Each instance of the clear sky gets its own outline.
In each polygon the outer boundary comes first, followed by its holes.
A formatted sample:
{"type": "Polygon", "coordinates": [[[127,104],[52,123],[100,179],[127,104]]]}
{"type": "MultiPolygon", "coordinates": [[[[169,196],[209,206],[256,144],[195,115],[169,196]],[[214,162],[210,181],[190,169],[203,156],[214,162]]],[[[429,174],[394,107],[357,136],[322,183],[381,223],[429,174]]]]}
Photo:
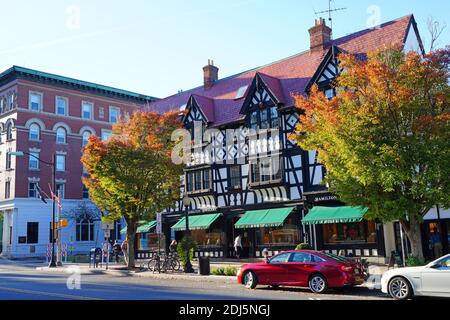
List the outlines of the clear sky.
{"type": "MultiPolygon", "coordinates": [[[[13,0],[0,0],[1,16],[0,67],[1,71],[16,65],[112,86],[158,97],[162,97],[203,84],[202,68],[211,58],[220,69],[219,74],[220,78],[275,61],[308,49],[309,43],[308,28],[312,26],[316,17],[314,12],[328,9],[328,0],[100,0],[13,0]]],[[[386,22],[411,13],[415,15],[422,36],[428,48],[427,18],[431,17],[448,25],[440,40],[440,46],[450,44],[450,0],[334,0],[333,7],[347,7],[347,10],[334,13],[334,36],[339,37],[371,26],[375,23],[386,22]]]]}

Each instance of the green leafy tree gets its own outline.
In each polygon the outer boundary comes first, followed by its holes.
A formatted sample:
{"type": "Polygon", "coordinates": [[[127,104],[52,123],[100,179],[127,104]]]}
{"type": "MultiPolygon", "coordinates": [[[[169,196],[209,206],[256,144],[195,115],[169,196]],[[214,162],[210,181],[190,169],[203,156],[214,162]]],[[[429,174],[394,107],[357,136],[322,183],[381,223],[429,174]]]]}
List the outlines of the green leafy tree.
{"type": "Polygon", "coordinates": [[[291,137],[302,149],[319,151],[319,159],[327,170],[326,180],[332,192],[336,193],[343,201],[351,205],[369,207],[367,219],[379,219],[386,222],[399,220],[410,241],[413,256],[423,261],[423,252],[420,226],[426,213],[434,206],[439,205],[446,208],[450,207],[449,194],[450,159],[449,100],[450,94],[449,79],[450,47],[422,56],[414,52],[405,54],[400,48],[389,48],[371,53],[363,61],[352,55],[340,55],[341,66],[344,71],[335,84],[337,96],[329,101],[315,86],[308,97],[296,96],[296,104],[301,114],[300,123],[291,137]]]}
{"type": "Polygon", "coordinates": [[[114,135],[108,141],[102,141],[93,135],[86,146],[81,160],[89,173],[88,177],[83,178],[83,182],[89,190],[91,200],[103,211],[108,213],[108,218],[112,221],[123,217],[127,224],[128,251],[129,255],[128,267],[133,268],[135,263],[134,252],[134,240],[136,235],[137,225],[139,221],[154,219],[157,213],[173,206],[175,199],[179,198],[179,185],[182,172],[182,166],[174,164],[171,159],[172,149],[177,141],[172,141],[171,137],[173,132],[181,127],[177,113],[169,113],[162,115],[155,113],[136,112],[127,122],[121,122],[115,125],[113,130],[114,135]]]}

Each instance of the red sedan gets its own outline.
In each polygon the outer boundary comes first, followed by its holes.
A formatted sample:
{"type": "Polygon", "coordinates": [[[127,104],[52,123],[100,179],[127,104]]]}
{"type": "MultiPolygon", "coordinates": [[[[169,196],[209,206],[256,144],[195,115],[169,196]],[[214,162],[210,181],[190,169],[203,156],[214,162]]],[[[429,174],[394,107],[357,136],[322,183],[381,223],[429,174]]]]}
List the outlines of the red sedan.
{"type": "Polygon", "coordinates": [[[242,265],[237,274],[238,283],[245,285],[246,288],[253,289],[258,285],[268,285],[274,287],[284,286],[303,287],[308,287],[315,293],[322,293],[326,292],[328,288],[336,288],[359,285],[364,283],[364,279],[362,267],[358,264],[348,259],[325,253],[305,250],[298,250],[280,253],[272,258],[267,262],[242,265]]]}

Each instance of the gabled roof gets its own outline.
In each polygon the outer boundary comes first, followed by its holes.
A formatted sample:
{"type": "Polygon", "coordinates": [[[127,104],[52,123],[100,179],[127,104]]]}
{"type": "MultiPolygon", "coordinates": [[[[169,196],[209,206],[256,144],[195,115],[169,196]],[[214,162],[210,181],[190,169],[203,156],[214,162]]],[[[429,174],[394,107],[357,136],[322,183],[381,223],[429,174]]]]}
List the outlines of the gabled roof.
{"type": "Polygon", "coordinates": [[[193,93],[192,97],[196,102],[199,107],[206,118],[207,122],[213,122],[215,121],[214,112],[214,101],[212,98],[201,96],[193,93]]]}
{"type": "Polygon", "coordinates": [[[144,103],[149,103],[158,99],[157,98],[107,86],[79,80],[67,77],[17,66],[13,66],[0,74],[0,85],[17,78],[59,86],[81,91],[107,96],[119,99],[132,100],[144,103]]]}
{"type": "Polygon", "coordinates": [[[336,46],[344,52],[357,55],[364,55],[376,49],[395,44],[404,45],[410,26],[414,21],[414,17],[410,15],[393,21],[385,23],[377,27],[360,31],[332,41],[328,47],[321,51],[306,51],[279,61],[216,81],[213,86],[207,90],[202,86],[150,103],[149,110],[163,113],[172,110],[177,110],[183,105],[187,103],[191,95],[197,95],[214,100],[213,109],[215,118],[213,126],[219,126],[238,121],[243,118],[240,113],[244,99],[236,99],[236,92],[242,87],[251,85],[257,73],[264,75],[265,83],[273,90],[273,94],[283,98],[285,106],[293,106],[292,94],[305,94],[305,89],[323,61],[332,45],[336,46]]]}

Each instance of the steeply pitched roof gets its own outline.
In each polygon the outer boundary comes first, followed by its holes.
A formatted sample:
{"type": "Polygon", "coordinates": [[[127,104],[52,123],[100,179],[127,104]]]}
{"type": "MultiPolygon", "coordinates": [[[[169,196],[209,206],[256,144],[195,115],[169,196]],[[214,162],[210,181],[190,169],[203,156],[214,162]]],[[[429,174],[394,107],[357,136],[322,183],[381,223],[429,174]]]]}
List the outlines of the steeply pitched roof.
{"type": "MultiPolygon", "coordinates": [[[[397,44],[404,45],[410,25],[414,20],[414,16],[410,15],[393,21],[385,23],[377,27],[360,31],[335,40],[329,46],[322,51],[306,51],[276,62],[217,81],[212,88],[206,89],[202,86],[150,103],[149,110],[163,113],[172,110],[178,110],[182,105],[186,104],[191,95],[207,97],[213,99],[214,119],[214,126],[219,126],[227,123],[234,122],[242,118],[240,112],[244,99],[236,99],[236,93],[240,87],[250,86],[256,74],[260,74],[266,84],[273,90],[273,94],[280,98],[287,107],[293,105],[292,94],[304,94],[306,87],[322,62],[331,45],[337,46],[341,51],[353,54],[364,54],[382,47],[397,44]]],[[[212,105],[208,103],[208,109],[212,105]]]]}
{"type": "Polygon", "coordinates": [[[194,98],[198,105],[201,109],[203,113],[206,117],[209,123],[210,122],[214,122],[215,120],[214,111],[214,100],[211,98],[194,94],[191,96],[194,98]]]}

